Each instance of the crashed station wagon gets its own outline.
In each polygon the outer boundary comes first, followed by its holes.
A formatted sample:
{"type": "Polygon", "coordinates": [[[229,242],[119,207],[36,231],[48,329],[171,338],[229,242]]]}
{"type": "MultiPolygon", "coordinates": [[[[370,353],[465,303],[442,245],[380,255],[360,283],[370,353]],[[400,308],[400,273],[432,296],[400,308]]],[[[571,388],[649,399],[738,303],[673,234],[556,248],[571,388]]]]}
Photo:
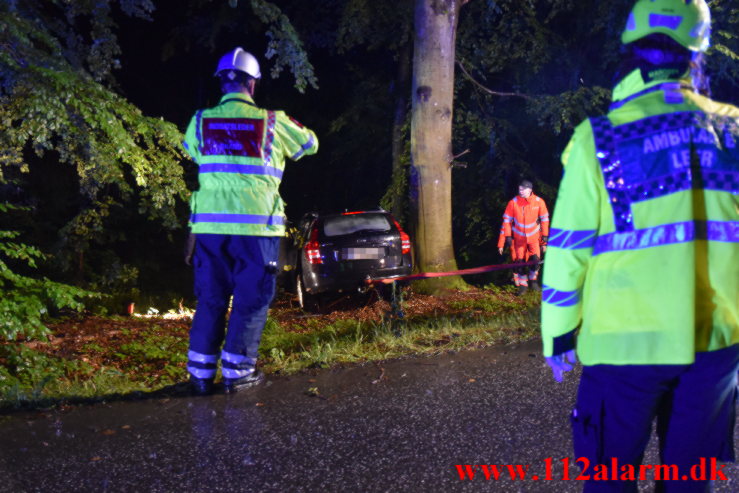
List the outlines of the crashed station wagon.
{"type": "Polygon", "coordinates": [[[409,237],[391,214],[383,210],[368,210],[321,215],[313,213],[305,215],[299,224],[294,242],[296,248],[294,286],[301,307],[308,310],[317,308],[320,295],[364,291],[368,288],[367,279],[394,278],[409,275],[412,270],[411,242],[409,237]]]}

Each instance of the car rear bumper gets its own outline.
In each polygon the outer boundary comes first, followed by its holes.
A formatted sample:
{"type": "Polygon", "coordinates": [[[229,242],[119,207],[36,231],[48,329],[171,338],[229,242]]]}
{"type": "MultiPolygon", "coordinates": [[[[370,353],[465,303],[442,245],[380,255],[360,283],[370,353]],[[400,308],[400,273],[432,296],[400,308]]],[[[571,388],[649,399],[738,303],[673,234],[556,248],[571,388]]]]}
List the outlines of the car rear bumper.
{"type": "Polygon", "coordinates": [[[304,275],[305,286],[307,291],[312,294],[317,294],[331,291],[334,292],[345,292],[356,291],[360,289],[368,287],[366,279],[372,279],[395,278],[410,275],[412,270],[410,266],[403,266],[394,268],[378,269],[364,275],[364,277],[359,277],[354,273],[350,273],[354,275],[341,275],[332,270],[317,269],[304,275]]]}

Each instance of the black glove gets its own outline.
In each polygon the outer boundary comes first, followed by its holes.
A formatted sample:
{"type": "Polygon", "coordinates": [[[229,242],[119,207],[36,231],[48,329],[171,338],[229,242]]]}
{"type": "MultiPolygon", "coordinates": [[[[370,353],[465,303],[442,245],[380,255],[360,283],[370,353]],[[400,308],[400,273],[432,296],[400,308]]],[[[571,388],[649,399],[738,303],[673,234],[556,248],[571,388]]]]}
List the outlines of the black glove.
{"type": "Polygon", "coordinates": [[[184,255],[184,261],[186,265],[191,266],[195,247],[195,241],[196,237],[194,233],[190,233],[187,239],[185,244],[184,255]]]}
{"type": "Polygon", "coordinates": [[[543,236],[542,239],[542,243],[545,247],[548,243],[548,236],[543,236]]]}

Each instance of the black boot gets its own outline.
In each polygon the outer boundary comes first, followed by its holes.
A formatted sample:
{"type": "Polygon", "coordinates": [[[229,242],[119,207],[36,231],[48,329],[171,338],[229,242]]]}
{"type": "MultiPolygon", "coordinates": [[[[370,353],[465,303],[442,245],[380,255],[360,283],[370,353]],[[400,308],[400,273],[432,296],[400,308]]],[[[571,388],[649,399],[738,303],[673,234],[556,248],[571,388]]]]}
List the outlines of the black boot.
{"type": "Polygon", "coordinates": [[[519,285],[518,287],[517,296],[521,296],[525,294],[527,292],[528,288],[527,286],[519,285]]]}
{"type": "Polygon", "coordinates": [[[205,379],[197,378],[191,375],[189,381],[191,394],[197,396],[205,396],[209,395],[213,393],[213,379],[205,379]]]}
{"type": "Polygon", "coordinates": [[[260,384],[264,378],[263,374],[255,369],[253,372],[246,376],[234,379],[230,378],[224,378],[223,381],[224,389],[226,393],[233,393],[260,384]]]}
{"type": "Polygon", "coordinates": [[[540,289],[540,287],[537,281],[530,281],[529,286],[531,290],[535,291],[539,291],[540,289]]]}

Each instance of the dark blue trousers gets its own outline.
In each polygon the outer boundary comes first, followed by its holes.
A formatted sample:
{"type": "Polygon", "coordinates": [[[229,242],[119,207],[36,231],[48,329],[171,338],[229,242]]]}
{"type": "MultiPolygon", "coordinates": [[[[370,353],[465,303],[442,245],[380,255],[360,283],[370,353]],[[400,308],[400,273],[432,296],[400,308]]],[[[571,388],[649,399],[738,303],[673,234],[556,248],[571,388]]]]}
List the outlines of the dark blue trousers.
{"type": "MultiPolygon", "coordinates": [[[[572,420],[575,459],[585,456],[590,464],[590,470],[582,473],[592,475],[596,464],[611,465],[614,457],[621,466],[631,464],[638,470],[651,435],[652,424],[656,416],[661,464],[676,465],[680,476],[690,475],[691,468],[705,459],[707,478],[696,481],[658,481],[656,491],[673,492],[699,492],[710,491],[711,458],[720,461],[734,461],[734,444],[733,440],[739,363],[739,344],[719,351],[697,353],[695,362],[690,365],[597,365],[584,367],[572,420]]],[[[637,481],[591,481],[584,484],[584,492],[637,492],[637,481]]],[[[649,472],[646,477],[654,478],[654,472],[649,472]]]]}
{"type": "Polygon", "coordinates": [[[224,375],[227,366],[250,368],[256,363],[261,336],[266,322],[268,308],[275,294],[279,237],[268,237],[204,234],[197,234],[193,261],[197,304],[190,335],[190,361],[188,368],[192,374],[201,378],[213,378],[220,349],[223,343],[224,375]],[[226,332],[225,319],[232,294],[233,298],[231,314],[226,332]]]}

